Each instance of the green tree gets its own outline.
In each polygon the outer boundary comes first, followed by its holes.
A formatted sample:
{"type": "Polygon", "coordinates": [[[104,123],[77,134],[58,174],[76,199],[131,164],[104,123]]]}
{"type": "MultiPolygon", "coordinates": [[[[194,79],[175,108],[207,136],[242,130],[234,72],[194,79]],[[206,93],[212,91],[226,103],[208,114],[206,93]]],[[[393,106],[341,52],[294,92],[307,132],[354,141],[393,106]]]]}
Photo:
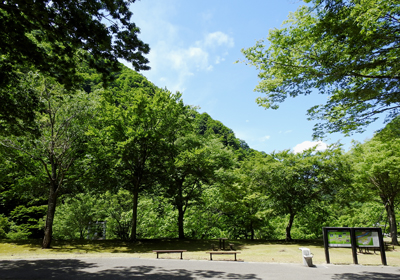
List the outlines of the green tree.
{"type": "Polygon", "coordinates": [[[400,196],[400,139],[396,139],[384,142],[374,138],[362,144],[356,144],[351,151],[351,156],[354,162],[355,172],[355,177],[360,191],[364,189],[369,199],[379,198],[386,210],[390,227],[390,232],[393,244],[398,245],[397,231],[397,227],[395,211],[396,206],[399,202],[400,196]]]}
{"type": "Polygon", "coordinates": [[[77,237],[80,239],[85,239],[90,223],[96,222],[100,217],[100,212],[97,206],[99,198],[92,194],[86,193],[80,193],[72,197],[67,197],[57,209],[55,213],[55,224],[54,235],[63,238],[75,239],[77,237]]]}
{"type": "Polygon", "coordinates": [[[259,181],[265,179],[258,176],[258,172],[266,157],[256,156],[247,159],[240,163],[240,167],[236,169],[229,175],[227,175],[224,183],[220,188],[220,192],[223,199],[220,206],[220,209],[226,217],[225,223],[229,225],[230,232],[233,236],[241,238],[245,237],[253,240],[256,236],[256,231],[260,230],[265,224],[270,213],[268,197],[262,191],[259,186],[264,183],[259,181]]]}
{"type": "Polygon", "coordinates": [[[265,159],[256,171],[260,188],[269,199],[269,205],[277,214],[288,215],[289,219],[286,229],[286,241],[292,240],[291,231],[295,217],[301,213],[307,214],[311,209],[310,205],[315,202],[318,203],[321,201],[330,202],[334,201],[335,195],[340,188],[348,188],[350,183],[349,174],[349,167],[346,161],[341,156],[342,152],[340,148],[331,147],[325,151],[315,151],[315,148],[296,154],[286,151],[275,153],[265,159]]]}
{"type": "Polygon", "coordinates": [[[6,237],[6,234],[9,230],[10,226],[10,222],[9,222],[7,217],[3,214],[0,214],[0,238],[2,239],[6,237]]]}
{"type": "Polygon", "coordinates": [[[37,188],[38,185],[42,184],[42,177],[33,171],[38,168],[36,162],[27,160],[19,151],[10,149],[5,147],[0,144],[0,212],[7,216],[13,232],[10,236],[17,237],[19,231],[23,231],[28,238],[42,238],[43,234],[43,218],[46,208],[47,196],[42,188],[37,188]]]}
{"type": "Polygon", "coordinates": [[[0,144],[12,152],[16,152],[17,156],[14,159],[34,177],[48,192],[48,204],[45,229],[42,247],[47,249],[51,246],[54,215],[56,207],[57,198],[70,184],[67,180],[70,170],[76,160],[82,156],[83,145],[85,140],[84,133],[87,128],[88,121],[92,117],[95,100],[94,96],[79,92],[72,95],[68,95],[66,90],[60,85],[51,79],[30,72],[26,78],[36,92],[40,100],[45,106],[45,110],[42,114],[38,113],[37,120],[37,125],[40,129],[40,137],[24,136],[12,136],[0,138],[0,144]]]}
{"type": "Polygon", "coordinates": [[[202,193],[206,185],[216,180],[216,174],[218,170],[230,168],[233,164],[233,153],[223,146],[220,140],[214,137],[206,137],[189,132],[187,134],[177,138],[168,155],[167,165],[164,174],[166,175],[161,182],[162,185],[168,184],[168,188],[166,188],[165,196],[169,198],[178,211],[178,230],[180,239],[185,239],[184,226],[184,215],[188,208],[193,204],[199,204],[202,193]]]}
{"type": "Polygon", "coordinates": [[[373,137],[384,142],[390,141],[393,139],[399,139],[400,137],[400,117],[397,117],[394,119],[385,126],[384,128],[377,132],[375,136],[373,137]]]}
{"type": "Polygon", "coordinates": [[[123,240],[129,240],[132,222],[132,198],[128,190],[120,189],[116,194],[112,193],[108,191],[104,193],[101,197],[101,202],[99,208],[105,213],[107,222],[107,231],[109,236],[123,240]]]}
{"type": "Polygon", "coordinates": [[[400,7],[397,1],[375,0],[308,0],[314,4],[309,7],[303,6],[290,15],[283,28],[270,30],[268,37],[269,45],[260,40],[252,47],[242,51],[246,58],[246,62],[258,68],[260,81],[255,90],[267,95],[257,99],[257,103],[267,108],[277,109],[279,103],[284,101],[288,96],[293,97],[310,94],[315,91],[329,96],[326,104],[314,106],[307,111],[310,118],[324,121],[314,126],[314,137],[321,137],[327,132],[342,132],[346,134],[363,131],[365,126],[376,120],[382,112],[386,112],[389,121],[399,114],[400,102],[399,94],[400,66],[400,7]]]}
{"type": "Polygon", "coordinates": [[[196,112],[195,117],[196,128],[199,135],[215,135],[220,139],[224,146],[229,147],[235,150],[239,149],[240,145],[242,144],[239,139],[236,138],[234,132],[230,129],[222,124],[220,121],[214,120],[206,113],[199,114],[196,112]]]}
{"type": "Polygon", "coordinates": [[[143,55],[149,53],[149,46],[138,39],[139,29],[131,20],[130,5],[136,0],[45,0],[41,1],[29,0],[8,0],[0,2],[0,121],[0,129],[8,126],[4,124],[17,126],[22,121],[28,128],[34,124],[35,110],[40,109],[37,97],[32,95],[30,91],[23,88],[15,88],[23,74],[33,69],[39,70],[42,74],[53,77],[60,83],[69,88],[77,85],[76,81],[81,80],[78,69],[82,60],[87,61],[90,67],[102,74],[104,81],[111,80],[113,72],[120,70],[118,59],[124,59],[132,64],[136,71],[150,69],[147,65],[148,61],[143,55]]]}
{"type": "Polygon", "coordinates": [[[190,208],[186,209],[184,222],[185,230],[185,237],[193,239],[212,239],[224,236],[226,236],[226,227],[227,223],[225,222],[223,214],[220,209],[223,201],[220,191],[221,189],[218,183],[211,186],[204,186],[200,198],[197,202],[197,204],[192,203],[190,208]]]}
{"type": "MultiPolygon", "coordinates": [[[[110,187],[119,188],[126,188],[133,196],[131,239],[135,241],[137,234],[138,202],[140,192],[151,189],[155,183],[159,169],[165,158],[166,152],[176,138],[176,131],[184,125],[187,107],[181,99],[181,93],[173,94],[166,90],[158,89],[151,85],[147,87],[127,87],[122,90],[116,86],[105,93],[99,109],[100,115],[97,121],[97,127],[92,128],[89,135],[92,139],[91,144],[93,151],[100,168],[106,173],[101,177],[108,181],[99,181],[100,184],[108,183],[110,187]],[[103,162],[109,167],[105,171],[103,162]]],[[[131,75],[122,80],[116,80],[126,84],[138,75],[131,71],[131,75]]]]}

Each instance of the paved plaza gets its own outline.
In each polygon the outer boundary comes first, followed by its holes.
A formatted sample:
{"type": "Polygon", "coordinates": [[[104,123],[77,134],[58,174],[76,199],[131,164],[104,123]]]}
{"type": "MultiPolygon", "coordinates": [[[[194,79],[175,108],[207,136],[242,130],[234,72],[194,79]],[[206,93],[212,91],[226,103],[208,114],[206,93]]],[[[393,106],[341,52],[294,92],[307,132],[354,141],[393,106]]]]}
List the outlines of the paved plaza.
{"type": "Polygon", "coordinates": [[[314,279],[323,280],[327,279],[344,280],[350,279],[365,280],[379,279],[396,280],[400,279],[400,267],[382,266],[338,265],[318,265],[314,267],[305,267],[300,264],[280,264],[226,261],[209,261],[166,259],[115,258],[83,258],[79,259],[42,259],[20,260],[0,260],[0,279],[71,279],[75,280],[82,279],[151,279],[158,280],[175,279],[179,280],[200,279],[274,279],[278,280],[287,279],[309,280],[314,279]]]}

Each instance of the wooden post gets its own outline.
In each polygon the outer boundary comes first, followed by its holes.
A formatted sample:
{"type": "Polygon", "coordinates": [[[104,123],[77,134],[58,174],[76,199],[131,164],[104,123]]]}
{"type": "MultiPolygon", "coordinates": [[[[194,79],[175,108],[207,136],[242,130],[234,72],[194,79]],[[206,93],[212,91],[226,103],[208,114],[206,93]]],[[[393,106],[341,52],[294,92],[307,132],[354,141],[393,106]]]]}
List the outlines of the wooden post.
{"type": "Polygon", "coordinates": [[[325,256],[327,264],[331,263],[330,262],[329,250],[328,237],[328,232],[327,228],[324,227],[323,230],[324,250],[325,248],[325,256]]]}
{"type": "Polygon", "coordinates": [[[378,236],[380,248],[381,258],[382,264],[386,266],[387,264],[385,249],[385,246],[383,238],[382,229],[380,228],[378,228],[378,236]]]}
{"type": "Polygon", "coordinates": [[[357,249],[357,242],[355,232],[355,228],[350,228],[351,244],[353,259],[354,264],[358,264],[357,249]]]}

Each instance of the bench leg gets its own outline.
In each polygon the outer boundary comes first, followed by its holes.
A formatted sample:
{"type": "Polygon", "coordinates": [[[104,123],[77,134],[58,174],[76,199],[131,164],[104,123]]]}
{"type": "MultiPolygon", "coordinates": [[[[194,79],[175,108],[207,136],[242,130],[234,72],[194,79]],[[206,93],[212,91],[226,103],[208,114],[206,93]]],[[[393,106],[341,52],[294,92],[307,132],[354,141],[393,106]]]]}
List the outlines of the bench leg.
{"type": "Polygon", "coordinates": [[[159,257],[159,253],[157,251],[157,260],[159,257]]]}
{"type": "Polygon", "coordinates": [[[212,253],[210,253],[210,259],[212,262],[212,253]]]}
{"type": "Polygon", "coordinates": [[[183,259],[182,255],[182,251],[181,253],[181,255],[180,259],[183,259]]]}
{"type": "Polygon", "coordinates": [[[235,261],[237,261],[236,254],[235,252],[234,257],[235,255],[235,261]]]}

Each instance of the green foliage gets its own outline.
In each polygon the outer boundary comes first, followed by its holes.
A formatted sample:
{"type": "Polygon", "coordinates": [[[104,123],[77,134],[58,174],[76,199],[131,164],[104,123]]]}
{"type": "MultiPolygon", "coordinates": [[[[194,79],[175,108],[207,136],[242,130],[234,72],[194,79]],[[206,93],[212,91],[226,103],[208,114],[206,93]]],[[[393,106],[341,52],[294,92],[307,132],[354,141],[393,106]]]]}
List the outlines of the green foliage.
{"type": "Polygon", "coordinates": [[[31,206],[27,207],[23,205],[19,205],[12,210],[8,218],[2,214],[0,216],[0,238],[6,238],[15,240],[20,239],[34,238],[38,238],[42,237],[44,224],[44,217],[46,213],[46,205],[38,206],[31,206]]]}
{"type": "Polygon", "coordinates": [[[382,141],[383,142],[387,142],[393,140],[391,139],[396,139],[400,138],[400,117],[397,117],[394,119],[386,125],[383,129],[376,133],[377,134],[373,137],[376,139],[378,139],[382,141]]]}
{"type": "Polygon", "coordinates": [[[25,207],[27,206],[20,205],[15,208],[10,214],[10,219],[12,223],[11,230],[12,231],[22,232],[28,234],[33,238],[37,238],[42,237],[44,225],[43,223],[43,219],[46,213],[47,207],[46,205],[25,207]]]}
{"type": "Polygon", "coordinates": [[[195,127],[198,134],[207,136],[214,135],[219,138],[222,144],[226,147],[228,147],[234,151],[236,156],[239,161],[244,160],[245,157],[250,155],[254,150],[250,149],[247,143],[243,140],[236,138],[234,132],[219,121],[214,120],[206,113],[198,114],[200,113],[195,112],[195,127]]]}
{"type": "Polygon", "coordinates": [[[254,172],[253,179],[261,192],[268,196],[269,200],[269,207],[271,207],[276,215],[289,215],[289,221],[286,230],[286,239],[291,241],[291,230],[295,217],[300,214],[307,215],[311,208],[311,204],[329,203],[335,201],[338,192],[340,188],[348,188],[350,184],[349,171],[349,167],[344,160],[343,162],[340,148],[332,147],[324,151],[315,151],[315,148],[307,150],[301,153],[295,154],[285,151],[273,154],[269,157],[259,159],[259,163],[256,167],[254,172]]]}
{"type": "Polygon", "coordinates": [[[14,223],[11,223],[10,230],[6,235],[7,238],[13,240],[22,240],[27,239],[30,237],[31,233],[30,233],[28,228],[24,225],[21,225],[19,226],[14,223]]]}
{"type": "Polygon", "coordinates": [[[371,202],[362,203],[358,202],[353,202],[350,207],[343,207],[339,208],[339,205],[332,207],[330,226],[337,227],[373,227],[383,225],[385,225],[386,221],[386,215],[383,214],[385,210],[382,204],[373,201],[371,202]]]}
{"type": "Polygon", "coordinates": [[[77,238],[82,239],[86,238],[86,236],[89,224],[98,220],[101,220],[101,215],[96,204],[98,204],[98,197],[91,194],[82,194],[82,193],[70,198],[66,198],[64,202],[57,209],[55,215],[55,222],[54,235],[56,238],[67,239],[73,239],[77,238]]]}
{"type": "Polygon", "coordinates": [[[357,185],[356,186],[358,190],[368,196],[370,201],[375,199],[383,204],[386,209],[391,229],[391,235],[393,244],[398,244],[397,235],[397,225],[395,211],[396,207],[400,201],[400,140],[399,138],[392,139],[384,142],[378,136],[362,144],[355,144],[351,152],[351,156],[356,170],[355,177],[357,185]]]}
{"type": "Polygon", "coordinates": [[[211,135],[207,137],[202,135],[194,134],[189,131],[187,131],[185,136],[176,139],[174,145],[170,150],[169,157],[166,163],[166,172],[162,179],[161,184],[166,184],[164,196],[169,199],[178,211],[179,238],[185,238],[184,229],[184,217],[186,210],[194,204],[198,204],[201,200],[201,196],[204,189],[207,188],[206,184],[215,183],[218,179],[217,172],[224,172],[234,165],[234,157],[232,152],[223,146],[219,140],[211,135]]]}
{"type": "Polygon", "coordinates": [[[325,121],[314,125],[314,137],[321,137],[327,132],[342,132],[349,134],[362,131],[367,125],[376,120],[380,113],[386,112],[389,121],[398,115],[400,102],[398,93],[400,68],[399,67],[399,21],[400,9],[397,1],[375,0],[313,0],[310,7],[303,6],[290,15],[283,28],[270,30],[268,38],[269,44],[260,41],[253,47],[242,51],[246,58],[246,62],[256,67],[259,71],[260,82],[255,90],[266,94],[266,97],[259,97],[257,103],[267,108],[277,109],[279,103],[284,101],[288,96],[294,97],[309,94],[316,90],[319,93],[328,95],[327,104],[315,106],[308,110],[309,118],[325,121]]]}
{"type": "Polygon", "coordinates": [[[0,239],[4,238],[6,237],[6,233],[8,232],[10,228],[10,224],[7,217],[3,214],[0,214],[0,239]]]}
{"type": "Polygon", "coordinates": [[[85,90],[91,90],[86,78],[80,74],[82,61],[85,61],[89,68],[100,74],[102,81],[106,83],[113,79],[113,73],[122,69],[118,59],[124,59],[132,64],[137,71],[150,69],[147,65],[148,61],[143,55],[149,52],[149,46],[138,39],[139,29],[131,20],[132,13],[128,7],[136,0],[116,0],[112,1],[98,0],[91,0],[83,1],[77,0],[39,1],[11,0],[0,3],[0,21],[2,25],[0,32],[0,126],[2,133],[18,135],[28,132],[39,133],[35,124],[35,112],[41,111],[43,107],[34,91],[24,81],[24,75],[30,71],[37,70],[44,75],[51,77],[68,88],[77,87],[83,81],[85,90]]]}
{"type": "Polygon", "coordinates": [[[204,186],[201,194],[201,198],[197,201],[197,204],[192,204],[190,208],[186,212],[186,217],[184,221],[185,235],[187,238],[198,239],[212,239],[227,236],[226,230],[224,216],[220,209],[221,203],[223,203],[219,188],[215,186],[204,186]]]}
{"type": "MultiPolygon", "coordinates": [[[[128,7],[134,0],[111,1],[97,0],[80,1],[76,0],[66,1],[28,1],[12,0],[0,4],[0,20],[4,27],[0,32],[1,43],[0,48],[2,54],[1,65],[2,73],[14,73],[5,69],[17,65],[32,66],[44,73],[56,78],[59,82],[70,86],[76,77],[76,70],[78,61],[75,57],[77,50],[85,49],[86,53],[81,53],[89,62],[90,66],[103,74],[105,79],[110,78],[111,72],[120,69],[118,59],[122,58],[132,63],[137,72],[141,69],[150,69],[145,65],[149,62],[143,55],[149,53],[149,47],[136,37],[140,31],[131,20],[132,13],[128,7]]],[[[5,78],[10,78],[6,74],[5,78]]]]}
{"type": "Polygon", "coordinates": [[[30,135],[1,137],[0,142],[10,161],[15,163],[29,175],[23,178],[25,184],[48,193],[48,210],[46,219],[45,234],[43,246],[47,248],[51,242],[53,220],[57,197],[68,189],[72,191],[75,184],[68,181],[68,175],[75,161],[83,156],[84,145],[87,140],[84,134],[94,112],[93,110],[96,103],[96,96],[92,94],[87,94],[80,91],[70,95],[66,89],[52,79],[30,71],[26,77],[37,96],[45,106],[45,111],[37,113],[36,122],[41,135],[37,137],[30,135]]]}
{"type": "Polygon", "coordinates": [[[99,207],[99,210],[104,212],[104,217],[107,222],[107,239],[112,238],[117,238],[121,240],[129,240],[131,228],[132,216],[132,203],[133,196],[126,190],[120,189],[117,194],[113,194],[109,192],[105,192],[101,197],[101,203],[99,207]]]}
{"type": "Polygon", "coordinates": [[[265,235],[261,229],[267,224],[268,219],[271,215],[271,209],[269,209],[268,197],[261,192],[256,176],[257,169],[262,163],[262,159],[258,157],[252,157],[242,162],[239,168],[230,174],[231,178],[227,179],[221,187],[221,194],[223,198],[223,202],[220,207],[226,216],[225,222],[230,233],[234,238],[249,238],[254,239],[257,235],[265,235]]]}
{"type": "Polygon", "coordinates": [[[54,80],[31,71],[20,80],[38,99],[44,110],[36,112],[34,127],[40,131],[38,135],[7,133],[0,138],[0,213],[0,238],[38,238],[43,229],[44,195],[48,195],[47,230],[49,238],[54,221],[54,236],[60,239],[87,238],[89,225],[101,235],[100,228],[94,229],[96,221],[107,221],[107,239],[166,238],[216,238],[220,237],[262,239],[320,238],[322,226],[371,226],[371,221],[384,223],[385,217],[378,217],[391,198],[394,206],[398,205],[398,141],[398,117],[389,123],[372,141],[355,146],[345,157],[339,147],[331,147],[322,153],[312,149],[296,155],[286,151],[269,155],[252,150],[244,141],[237,139],[231,130],[205,113],[201,114],[183,103],[180,93],[173,94],[165,89],[158,89],[143,76],[125,67],[114,75],[114,81],[105,89],[100,75],[87,64],[82,63],[80,77],[84,80],[81,91],[71,92],[54,80]],[[382,192],[385,183],[394,189],[393,193],[382,192]],[[351,178],[357,179],[356,184],[350,186],[351,178]],[[374,203],[374,199],[381,199],[381,205],[374,203]],[[53,221],[51,216],[58,202],[53,221]]]}
{"type": "MultiPolygon", "coordinates": [[[[2,57],[0,54],[0,127],[1,135],[22,135],[28,133],[35,134],[39,134],[39,128],[35,120],[36,115],[35,112],[43,110],[43,106],[35,90],[27,77],[26,72],[14,69],[3,69],[2,61],[2,57]],[[1,76],[5,73],[10,73],[7,71],[15,71],[13,79],[9,81],[4,82],[1,76]]],[[[17,68],[10,65],[10,68],[17,68]]]]}
{"type": "Polygon", "coordinates": [[[99,116],[97,120],[97,127],[93,127],[87,136],[92,137],[90,145],[99,168],[105,171],[104,175],[112,187],[124,188],[130,191],[133,196],[133,222],[131,238],[135,240],[136,236],[138,197],[143,190],[149,191],[155,183],[156,179],[162,168],[171,147],[181,131],[188,125],[190,119],[188,114],[190,107],[183,104],[180,93],[173,94],[167,90],[159,89],[147,81],[141,76],[131,71],[126,71],[119,76],[112,88],[104,93],[99,110],[99,116]],[[103,168],[103,163],[109,164],[108,170],[103,168]]]}
{"type": "MultiPolygon", "coordinates": [[[[96,222],[106,222],[106,239],[130,240],[132,217],[132,205],[133,197],[128,190],[121,189],[116,193],[106,192],[99,195],[89,194],[79,194],[72,198],[67,198],[57,209],[55,217],[54,237],[58,239],[81,239],[102,237],[103,231],[102,224],[96,228],[96,222]],[[94,236],[95,231],[98,234],[94,236]]],[[[151,198],[147,196],[143,196],[140,200],[138,205],[137,234],[137,238],[172,238],[176,236],[177,232],[176,216],[173,211],[172,206],[164,202],[162,198],[151,198]]]]}

